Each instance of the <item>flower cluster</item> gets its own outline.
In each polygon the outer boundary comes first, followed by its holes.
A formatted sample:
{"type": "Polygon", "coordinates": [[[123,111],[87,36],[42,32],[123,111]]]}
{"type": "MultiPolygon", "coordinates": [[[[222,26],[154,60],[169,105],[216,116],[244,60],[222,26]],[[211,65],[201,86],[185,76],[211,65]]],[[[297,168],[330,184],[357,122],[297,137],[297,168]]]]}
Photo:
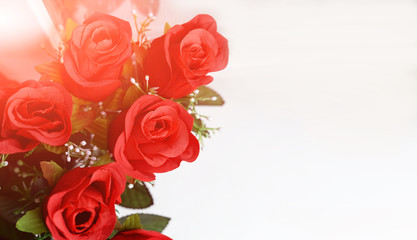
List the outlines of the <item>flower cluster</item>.
{"type": "Polygon", "coordinates": [[[15,81],[0,75],[0,224],[14,224],[22,232],[8,232],[8,237],[22,239],[27,237],[26,233],[34,234],[36,239],[150,239],[170,240],[170,238],[160,233],[168,222],[169,218],[147,214],[133,215],[119,220],[115,209],[115,204],[138,209],[146,208],[154,203],[146,185],[155,180],[155,173],[164,173],[178,168],[183,161],[192,162],[198,158],[202,138],[208,137],[213,129],[206,126],[205,117],[197,114],[196,105],[223,105],[223,100],[216,92],[205,86],[214,80],[208,74],[225,68],[228,61],[228,41],[218,33],[215,20],[210,15],[198,15],[187,23],[170,27],[166,25],[164,35],[151,41],[145,34],[153,19],[149,17],[136,27],[138,39],[132,41],[132,28],[127,21],[102,13],[95,13],[79,24],[69,18],[62,34],[62,42],[53,61],[35,67],[41,75],[40,80],[15,81]]]}

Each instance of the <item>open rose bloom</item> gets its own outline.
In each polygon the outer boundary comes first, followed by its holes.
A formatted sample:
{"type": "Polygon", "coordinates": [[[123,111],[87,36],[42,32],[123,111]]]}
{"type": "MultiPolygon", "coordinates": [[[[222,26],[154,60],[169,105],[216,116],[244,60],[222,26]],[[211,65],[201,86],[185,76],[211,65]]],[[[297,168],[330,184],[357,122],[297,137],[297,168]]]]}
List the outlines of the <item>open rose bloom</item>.
{"type": "MultiPolygon", "coordinates": [[[[116,213],[116,205],[137,209],[143,209],[151,206],[153,201],[148,189],[150,181],[157,180],[157,175],[177,169],[185,162],[194,162],[199,156],[201,140],[209,137],[217,129],[206,126],[207,118],[198,113],[198,105],[221,106],[224,102],[218,93],[206,86],[214,79],[207,74],[226,68],[228,60],[228,42],[217,30],[215,19],[208,15],[197,15],[188,22],[165,29],[167,33],[155,39],[149,39],[145,33],[152,27],[153,17],[136,18],[138,27],[132,27],[127,21],[105,13],[93,12],[87,1],[44,1],[49,9],[63,8],[62,16],[51,14],[52,18],[61,22],[58,32],[61,39],[57,49],[46,49],[52,54],[50,61],[34,66],[40,77],[32,80],[7,78],[0,72],[0,222],[0,239],[32,239],[34,234],[39,239],[128,239],[171,240],[161,232],[168,223],[169,218],[157,215],[141,214],[134,214],[123,218],[116,213]],[[89,9],[85,13],[86,19],[80,20],[79,15],[71,13],[71,9],[79,9],[77,3],[89,9]]],[[[109,5],[99,5],[102,10],[118,6],[124,1],[114,1],[109,5]]],[[[159,1],[154,6],[148,1],[143,1],[149,11],[156,12],[159,1]]]]}

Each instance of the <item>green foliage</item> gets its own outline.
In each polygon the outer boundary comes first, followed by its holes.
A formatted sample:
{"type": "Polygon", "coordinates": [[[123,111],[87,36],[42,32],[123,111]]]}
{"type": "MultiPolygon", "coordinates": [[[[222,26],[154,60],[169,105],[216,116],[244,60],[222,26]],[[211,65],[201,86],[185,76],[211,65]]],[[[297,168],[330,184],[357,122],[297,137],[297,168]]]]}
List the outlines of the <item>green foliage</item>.
{"type": "Polygon", "coordinates": [[[191,94],[185,97],[174,100],[182,105],[191,115],[194,119],[193,128],[192,130],[195,134],[200,143],[203,144],[203,139],[208,138],[215,132],[220,128],[216,128],[208,127],[205,122],[209,117],[202,115],[197,112],[196,106],[221,106],[225,103],[221,96],[216,92],[210,88],[205,86],[201,86],[195,91],[191,94]]]}
{"type": "Polygon", "coordinates": [[[171,27],[169,23],[167,21],[164,26],[164,34],[166,34],[171,27]]]}
{"type": "Polygon", "coordinates": [[[45,232],[47,233],[43,233],[41,234],[35,235],[35,240],[40,240],[51,239],[52,237],[52,236],[50,232],[45,232]]]}
{"type": "Polygon", "coordinates": [[[127,90],[124,96],[122,105],[123,109],[127,109],[140,97],[145,94],[139,90],[141,89],[137,86],[132,84],[127,90]]]}
{"type": "Polygon", "coordinates": [[[17,221],[16,226],[17,229],[23,232],[26,232],[34,234],[39,234],[43,233],[47,231],[47,229],[43,221],[42,213],[40,208],[36,208],[36,209],[26,212],[26,214],[17,221]]]}
{"type": "MultiPolygon", "coordinates": [[[[64,153],[66,149],[65,146],[61,145],[63,146],[52,146],[44,143],[42,144],[44,148],[48,151],[56,154],[60,154],[64,153]]],[[[34,150],[33,148],[32,152],[34,150]]],[[[29,153],[31,153],[30,151],[29,153]]],[[[25,156],[26,158],[26,155],[25,156]]]]}
{"type": "Polygon", "coordinates": [[[140,218],[138,214],[134,214],[129,216],[128,216],[126,220],[125,220],[123,224],[122,231],[128,230],[141,229],[143,228],[143,226],[140,221],[140,218]]]}
{"type": "Polygon", "coordinates": [[[202,86],[197,89],[199,91],[198,92],[195,97],[196,101],[196,105],[219,106],[221,106],[225,103],[223,99],[217,92],[210,88],[206,86],[202,86]]]}
{"type": "Polygon", "coordinates": [[[145,184],[146,183],[140,182],[136,182],[133,186],[133,188],[129,188],[129,184],[127,183],[125,190],[121,196],[122,202],[120,205],[124,207],[136,209],[141,209],[146,208],[152,205],[153,205],[153,200],[151,195],[148,189],[145,184]]]}
{"type": "MultiPolygon", "coordinates": [[[[170,220],[170,218],[162,216],[151,214],[138,214],[139,216],[140,222],[143,227],[143,229],[153,231],[161,232],[165,229],[168,224],[170,220]]],[[[120,222],[124,223],[128,218],[132,216],[132,215],[118,219],[120,220],[120,222]]]]}
{"type": "Polygon", "coordinates": [[[113,160],[110,155],[110,153],[106,153],[99,157],[99,159],[92,165],[95,166],[99,166],[111,163],[112,161],[113,163],[113,160]]]}
{"type": "Polygon", "coordinates": [[[35,148],[31,150],[24,155],[24,158],[28,158],[31,154],[32,156],[32,153],[36,150],[36,146],[35,148]]]}
{"type": "Polygon", "coordinates": [[[151,214],[139,214],[140,219],[144,229],[153,231],[162,232],[168,224],[170,220],[170,218],[165,217],[157,215],[151,214]]]}
{"type": "Polygon", "coordinates": [[[40,164],[40,168],[41,166],[43,176],[48,182],[49,186],[54,187],[58,181],[62,176],[65,172],[65,171],[63,168],[53,161],[48,161],[50,162],[45,161],[41,161],[40,164]]]}
{"type": "Polygon", "coordinates": [[[194,118],[193,127],[192,131],[195,133],[197,138],[202,145],[203,143],[203,139],[205,138],[209,138],[211,135],[212,134],[219,130],[219,128],[215,128],[207,127],[207,126],[203,119],[207,119],[206,116],[204,116],[196,114],[192,114],[193,118],[194,118]]]}

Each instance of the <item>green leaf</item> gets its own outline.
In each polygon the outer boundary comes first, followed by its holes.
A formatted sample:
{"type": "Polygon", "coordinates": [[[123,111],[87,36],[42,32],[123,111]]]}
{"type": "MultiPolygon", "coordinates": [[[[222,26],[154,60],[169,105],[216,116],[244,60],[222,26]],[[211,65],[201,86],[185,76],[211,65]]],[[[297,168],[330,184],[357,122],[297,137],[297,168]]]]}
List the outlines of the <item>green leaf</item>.
{"type": "Polygon", "coordinates": [[[122,75],[122,78],[128,81],[130,81],[130,79],[134,73],[135,69],[134,65],[133,67],[133,63],[132,59],[129,58],[124,64],[123,67],[121,77],[122,75]]]}
{"type": "Polygon", "coordinates": [[[196,98],[198,101],[197,105],[217,106],[221,106],[225,103],[223,99],[217,92],[206,86],[202,86],[198,88],[199,91],[197,95],[196,94],[196,98]]]}
{"type": "Polygon", "coordinates": [[[99,159],[92,165],[95,166],[99,166],[111,163],[112,162],[114,162],[112,158],[111,157],[110,153],[107,153],[99,157],[99,159]]]}
{"type": "Polygon", "coordinates": [[[54,187],[58,181],[62,176],[65,172],[65,170],[60,166],[56,163],[52,161],[46,162],[48,161],[42,161],[41,160],[40,165],[43,175],[43,177],[47,180],[49,185],[52,187],[54,187]]]}
{"type": "Polygon", "coordinates": [[[152,205],[153,205],[153,200],[151,195],[148,189],[145,184],[146,183],[140,182],[136,182],[133,187],[134,188],[128,188],[129,184],[127,184],[125,190],[121,196],[122,202],[120,205],[124,207],[137,209],[141,209],[146,208],[152,205]]]}
{"type": "Polygon", "coordinates": [[[97,116],[96,110],[90,102],[81,99],[73,96],[73,110],[71,118],[72,129],[72,133],[76,133],[81,131],[95,120],[97,116]]]}
{"type": "Polygon", "coordinates": [[[170,218],[152,214],[139,214],[140,219],[144,229],[147,230],[153,231],[162,232],[168,224],[170,220],[170,218]]]}
{"type": "Polygon", "coordinates": [[[111,239],[120,231],[118,230],[113,230],[111,234],[107,239],[111,239]]]}
{"type": "Polygon", "coordinates": [[[97,118],[91,123],[87,126],[85,127],[89,132],[94,134],[94,137],[92,141],[94,145],[96,145],[100,148],[106,150],[108,149],[108,130],[110,126],[111,122],[111,120],[107,118],[97,118]]]}
{"type": "Polygon", "coordinates": [[[164,34],[168,33],[167,32],[171,27],[167,21],[164,26],[164,34]]]}
{"type": "Polygon", "coordinates": [[[146,49],[142,46],[138,46],[137,44],[133,44],[133,50],[135,54],[135,57],[136,61],[140,67],[141,68],[143,69],[144,59],[146,58],[147,54],[147,53],[146,49]]]}
{"type": "Polygon", "coordinates": [[[65,31],[65,41],[69,41],[71,38],[73,30],[77,27],[78,24],[72,19],[70,18],[68,18],[66,22],[65,31]]]}
{"type": "Polygon", "coordinates": [[[123,109],[128,109],[137,99],[143,95],[137,86],[136,86],[132,84],[127,90],[124,96],[122,105],[123,109]]]}
{"type": "MultiPolygon", "coordinates": [[[[151,214],[138,214],[139,216],[140,222],[143,227],[143,229],[147,230],[152,231],[162,232],[166,227],[168,224],[170,220],[170,218],[162,216],[151,214]]],[[[130,216],[124,217],[119,219],[120,222],[124,223],[131,215],[130,216]]]]}
{"type": "Polygon", "coordinates": [[[16,224],[16,228],[21,231],[30,233],[35,234],[39,234],[47,231],[47,229],[43,221],[42,213],[40,208],[36,208],[36,209],[26,212],[26,214],[18,220],[16,224]]]}
{"type": "Polygon", "coordinates": [[[124,230],[122,231],[127,230],[142,229],[143,227],[140,221],[140,218],[138,214],[134,214],[129,216],[128,216],[126,220],[124,221],[122,229],[124,230]]]}
{"type": "Polygon", "coordinates": [[[60,154],[64,153],[66,149],[65,146],[61,145],[62,146],[54,146],[43,143],[44,144],[42,144],[44,148],[48,151],[56,154],[60,154]]]}
{"type": "Polygon", "coordinates": [[[35,70],[44,76],[45,76],[49,79],[55,82],[62,83],[62,73],[61,75],[62,64],[58,62],[47,62],[49,63],[45,63],[35,66],[35,70]]]}
{"type": "Polygon", "coordinates": [[[120,88],[117,88],[111,96],[107,98],[103,105],[106,110],[116,110],[116,111],[121,109],[124,95],[124,91],[120,88]]]}

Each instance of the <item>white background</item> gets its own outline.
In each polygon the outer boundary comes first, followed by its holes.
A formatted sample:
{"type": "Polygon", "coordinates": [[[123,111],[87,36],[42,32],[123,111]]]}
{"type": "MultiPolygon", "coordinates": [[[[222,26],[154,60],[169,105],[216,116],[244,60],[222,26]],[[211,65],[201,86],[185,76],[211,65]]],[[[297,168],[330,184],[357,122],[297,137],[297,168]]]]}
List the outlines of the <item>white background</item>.
{"type": "Polygon", "coordinates": [[[155,189],[155,206],[150,211],[172,216],[172,221],[164,233],[178,240],[242,240],[265,239],[294,240],[350,240],[417,239],[417,1],[348,0],[260,1],[241,0],[189,1],[181,0],[170,5],[177,19],[189,20],[195,13],[208,12],[218,20],[219,31],[228,37],[230,45],[230,61],[227,70],[215,74],[212,86],[223,95],[227,103],[223,108],[206,108],[201,110],[213,116],[212,125],[222,127],[221,131],[208,141],[199,159],[194,164],[184,164],[176,171],[158,176],[155,189]]]}
{"type": "Polygon", "coordinates": [[[201,108],[202,112],[212,116],[211,126],[221,126],[222,130],[207,141],[199,159],[191,164],[185,163],[175,171],[157,176],[156,186],[152,190],[156,204],[145,212],[164,215],[173,218],[164,233],[176,240],[243,240],[266,239],[293,240],[364,240],[417,239],[417,1],[405,0],[230,0],[191,1],[163,1],[157,21],[174,24],[186,22],[198,13],[209,13],[217,19],[220,32],[230,40],[230,62],[226,70],[213,74],[215,79],[211,86],[224,96],[227,104],[221,108],[201,108]]]}

